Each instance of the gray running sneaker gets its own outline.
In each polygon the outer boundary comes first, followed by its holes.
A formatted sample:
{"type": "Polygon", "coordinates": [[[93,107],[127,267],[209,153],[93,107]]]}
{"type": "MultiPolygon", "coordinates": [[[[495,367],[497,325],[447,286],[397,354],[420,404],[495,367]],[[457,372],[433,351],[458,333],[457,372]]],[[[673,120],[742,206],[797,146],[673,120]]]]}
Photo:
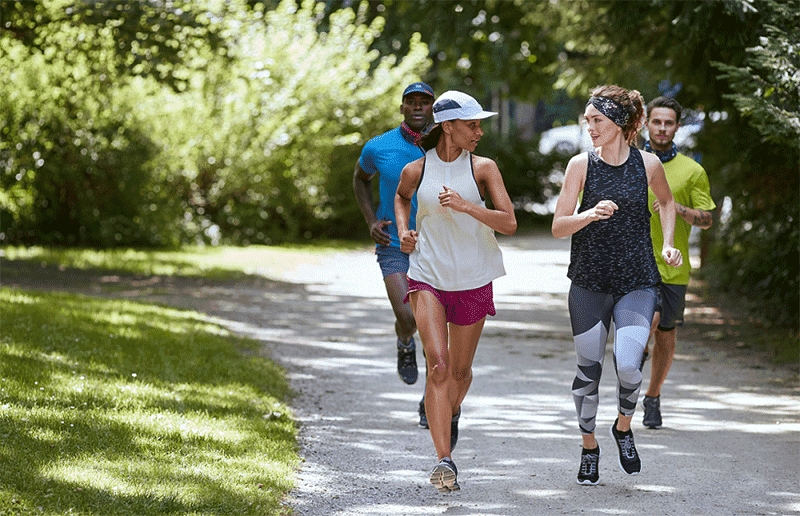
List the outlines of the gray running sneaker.
{"type": "Polygon", "coordinates": [[[660,408],[660,396],[654,397],[645,396],[642,403],[644,411],[643,421],[643,425],[651,429],[657,429],[662,427],[662,418],[660,408]]]}
{"type": "Polygon", "coordinates": [[[577,478],[577,483],[583,485],[597,485],[599,482],[599,460],[601,456],[601,452],[599,446],[597,448],[589,450],[582,448],[581,463],[577,478]]]}
{"type": "Polygon", "coordinates": [[[427,429],[429,428],[428,422],[426,414],[425,404],[425,400],[424,395],[422,399],[419,403],[419,424],[420,428],[427,429]]]}
{"type": "Polygon", "coordinates": [[[624,472],[629,475],[636,475],[640,473],[641,469],[641,462],[635,446],[633,434],[631,430],[625,432],[621,432],[616,428],[618,420],[615,420],[610,429],[612,437],[617,445],[619,453],[619,465],[624,472]]]}
{"type": "Polygon", "coordinates": [[[408,344],[403,344],[398,338],[397,343],[397,371],[403,382],[410,385],[416,383],[418,376],[418,371],[416,357],[415,343],[412,336],[408,344]]]}
{"type": "Polygon", "coordinates": [[[433,486],[437,488],[439,492],[444,493],[460,490],[460,487],[457,481],[457,470],[456,466],[452,460],[448,458],[442,458],[433,469],[430,477],[430,481],[433,486]]]}

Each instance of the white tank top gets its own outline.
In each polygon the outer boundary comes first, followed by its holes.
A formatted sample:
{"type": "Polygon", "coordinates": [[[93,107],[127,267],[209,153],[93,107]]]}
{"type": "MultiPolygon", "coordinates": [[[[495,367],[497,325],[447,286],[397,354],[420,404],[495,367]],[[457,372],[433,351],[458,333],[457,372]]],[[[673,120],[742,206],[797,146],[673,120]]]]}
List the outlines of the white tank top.
{"type": "Polygon", "coordinates": [[[437,289],[445,291],[458,291],[475,289],[486,285],[505,274],[501,252],[492,229],[471,216],[440,205],[438,197],[444,185],[459,193],[462,198],[485,208],[485,203],[481,196],[474,176],[472,156],[466,149],[454,162],[443,162],[434,148],[426,152],[424,165],[417,192],[418,207],[416,220],[418,235],[416,247],[409,257],[409,278],[426,283],[437,289]]]}

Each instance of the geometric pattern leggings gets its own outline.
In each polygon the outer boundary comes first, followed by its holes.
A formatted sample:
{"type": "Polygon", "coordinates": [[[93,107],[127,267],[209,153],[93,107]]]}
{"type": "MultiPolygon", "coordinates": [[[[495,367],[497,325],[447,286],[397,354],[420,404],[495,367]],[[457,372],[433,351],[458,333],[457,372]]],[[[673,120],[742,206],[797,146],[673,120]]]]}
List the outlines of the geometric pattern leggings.
{"type": "Polygon", "coordinates": [[[613,320],[615,330],[613,353],[617,379],[618,412],[628,417],[634,413],[642,380],[640,367],[642,355],[649,336],[651,323],[655,309],[657,292],[655,287],[633,291],[623,295],[594,292],[574,285],[569,290],[568,302],[577,361],[577,373],[572,386],[572,391],[580,429],[583,434],[592,434],[595,430],[599,396],[598,394],[608,333],[613,320]]]}

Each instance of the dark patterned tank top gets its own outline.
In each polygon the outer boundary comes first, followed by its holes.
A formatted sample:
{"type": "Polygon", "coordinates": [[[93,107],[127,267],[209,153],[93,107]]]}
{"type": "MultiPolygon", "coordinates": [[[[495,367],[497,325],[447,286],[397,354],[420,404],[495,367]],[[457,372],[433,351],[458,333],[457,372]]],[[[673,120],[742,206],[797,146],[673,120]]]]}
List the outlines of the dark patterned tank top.
{"type": "Polygon", "coordinates": [[[656,285],[661,280],[654,257],[650,232],[650,214],[648,208],[648,180],[642,156],[638,149],[630,146],[628,159],[620,166],[613,166],[605,162],[593,151],[589,151],[587,169],[582,201],[578,211],[582,212],[594,207],[600,200],[611,200],[619,207],[610,218],[593,222],[571,236],[571,259],[567,275],[577,286],[597,292],[621,294],[656,285]]]}

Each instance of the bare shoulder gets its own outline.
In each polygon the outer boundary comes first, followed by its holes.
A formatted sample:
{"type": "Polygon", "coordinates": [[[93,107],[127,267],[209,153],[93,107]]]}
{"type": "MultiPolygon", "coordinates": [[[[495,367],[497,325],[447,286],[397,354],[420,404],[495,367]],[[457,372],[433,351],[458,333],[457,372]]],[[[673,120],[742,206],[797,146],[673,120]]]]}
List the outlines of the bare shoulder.
{"type": "Polygon", "coordinates": [[[499,172],[499,169],[495,161],[489,158],[475,155],[473,153],[472,157],[473,167],[476,173],[488,173],[499,172]]]}
{"type": "Polygon", "coordinates": [[[414,176],[419,176],[422,171],[424,160],[424,156],[423,158],[419,158],[405,165],[403,169],[403,174],[408,174],[414,176]]]}
{"type": "Polygon", "coordinates": [[[582,152],[570,158],[565,170],[565,174],[572,176],[580,175],[581,176],[585,176],[587,172],[589,160],[588,157],[588,152],[582,152]]]}
{"type": "Polygon", "coordinates": [[[582,152],[577,154],[571,158],[568,163],[568,166],[581,166],[585,169],[588,164],[588,152],[582,152]]]}

